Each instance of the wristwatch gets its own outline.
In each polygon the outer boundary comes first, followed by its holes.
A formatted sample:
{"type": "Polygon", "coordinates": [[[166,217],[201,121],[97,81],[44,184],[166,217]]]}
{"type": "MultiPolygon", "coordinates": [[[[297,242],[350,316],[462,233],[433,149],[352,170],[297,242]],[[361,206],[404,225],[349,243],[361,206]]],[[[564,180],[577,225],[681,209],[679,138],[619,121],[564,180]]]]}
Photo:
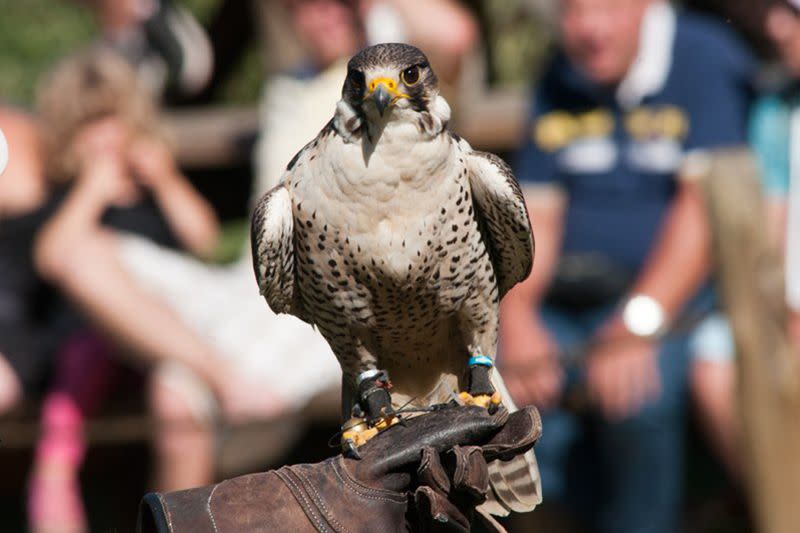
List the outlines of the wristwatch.
{"type": "Polygon", "coordinates": [[[625,303],[622,308],[622,320],[625,327],[630,333],[638,337],[649,338],[657,337],[665,330],[666,322],[666,314],[662,306],[656,299],[644,294],[633,294],[625,303]]]}

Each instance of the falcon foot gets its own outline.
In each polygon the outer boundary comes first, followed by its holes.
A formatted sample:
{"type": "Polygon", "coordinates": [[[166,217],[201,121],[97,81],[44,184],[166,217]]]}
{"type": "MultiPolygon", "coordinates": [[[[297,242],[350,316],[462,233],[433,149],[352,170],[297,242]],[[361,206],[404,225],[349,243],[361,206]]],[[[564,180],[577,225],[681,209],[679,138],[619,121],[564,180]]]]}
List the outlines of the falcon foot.
{"type": "Polygon", "coordinates": [[[385,371],[371,370],[361,374],[358,379],[359,403],[354,406],[352,416],[342,427],[342,447],[343,453],[359,458],[357,449],[380,432],[400,422],[400,418],[395,413],[392,407],[389,391],[391,384],[385,371]]]}
{"type": "Polygon", "coordinates": [[[459,397],[465,405],[475,405],[486,408],[491,412],[495,412],[502,402],[502,397],[500,393],[496,391],[491,383],[490,373],[494,365],[492,359],[486,356],[475,356],[470,359],[469,367],[470,373],[469,386],[469,390],[460,393],[459,397]]]}
{"type": "Polygon", "coordinates": [[[464,391],[459,393],[459,397],[462,401],[464,405],[474,405],[486,408],[491,410],[502,404],[502,396],[497,391],[490,395],[486,394],[472,396],[469,392],[464,391]]]}
{"type": "Polygon", "coordinates": [[[341,447],[344,455],[356,458],[360,458],[358,448],[386,429],[401,422],[398,416],[391,415],[379,420],[375,425],[370,425],[365,418],[351,417],[342,427],[341,447]]]}

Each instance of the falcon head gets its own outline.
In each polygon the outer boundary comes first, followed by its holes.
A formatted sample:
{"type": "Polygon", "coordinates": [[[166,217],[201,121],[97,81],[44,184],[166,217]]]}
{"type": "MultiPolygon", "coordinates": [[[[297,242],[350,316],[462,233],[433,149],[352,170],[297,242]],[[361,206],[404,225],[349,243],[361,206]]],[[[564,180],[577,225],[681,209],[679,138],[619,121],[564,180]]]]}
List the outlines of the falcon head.
{"type": "Polygon", "coordinates": [[[430,111],[438,96],[438,80],[423,52],[411,45],[396,43],[386,43],[367,47],[352,57],[348,64],[348,73],[343,87],[342,100],[348,104],[355,113],[370,120],[381,120],[394,110],[410,110],[420,113],[430,111]]]}

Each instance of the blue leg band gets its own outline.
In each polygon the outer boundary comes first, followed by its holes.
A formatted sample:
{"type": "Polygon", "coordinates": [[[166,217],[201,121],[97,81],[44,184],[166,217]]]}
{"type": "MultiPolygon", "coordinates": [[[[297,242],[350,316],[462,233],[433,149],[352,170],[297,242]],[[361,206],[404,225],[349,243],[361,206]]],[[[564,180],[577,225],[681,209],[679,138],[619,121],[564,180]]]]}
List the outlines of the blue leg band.
{"type": "Polygon", "coordinates": [[[476,366],[485,366],[490,368],[494,366],[494,364],[491,358],[487,356],[483,355],[475,356],[470,358],[469,363],[469,367],[476,366]]]}

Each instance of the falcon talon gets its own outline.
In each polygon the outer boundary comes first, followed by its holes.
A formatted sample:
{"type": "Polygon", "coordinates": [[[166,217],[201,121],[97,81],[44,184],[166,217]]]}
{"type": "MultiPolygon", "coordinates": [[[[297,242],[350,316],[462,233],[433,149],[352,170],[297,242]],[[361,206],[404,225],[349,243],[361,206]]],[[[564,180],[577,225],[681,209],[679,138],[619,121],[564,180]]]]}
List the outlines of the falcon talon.
{"type": "Polygon", "coordinates": [[[378,428],[370,426],[364,418],[350,418],[342,427],[342,435],[341,440],[342,452],[346,455],[352,452],[367,442],[381,431],[378,428]]]}
{"type": "Polygon", "coordinates": [[[350,419],[342,426],[341,445],[342,453],[347,456],[360,457],[356,450],[378,434],[397,424],[405,425],[403,420],[400,417],[393,414],[388,414],[377,419],[374,424],[363,418],[354,417],[350,419]]]}
{"type": "Polygon", "coordinates": [[[494,397],[486,394],[474,395],[474,396],[468,392],[464,391],[459,394],[459,396],[462,401],[464,405],[472,405],[486,408],[488,409],[492,406],[498,405],[493,401],[494,397]]]}
{"type": "Polygon", "coordinates": [[[397,424],[401,424],[401,418],[391,415],[386,417],[382,418],[376,422],[373,426],[379,432],[384,431],[397,424]]]}
{"type": "Polygon", "coordinates": [[[342,454],[346,457],[358,460],[362,458],[354,442],[349,440],[342,443],[342,454]]]}

